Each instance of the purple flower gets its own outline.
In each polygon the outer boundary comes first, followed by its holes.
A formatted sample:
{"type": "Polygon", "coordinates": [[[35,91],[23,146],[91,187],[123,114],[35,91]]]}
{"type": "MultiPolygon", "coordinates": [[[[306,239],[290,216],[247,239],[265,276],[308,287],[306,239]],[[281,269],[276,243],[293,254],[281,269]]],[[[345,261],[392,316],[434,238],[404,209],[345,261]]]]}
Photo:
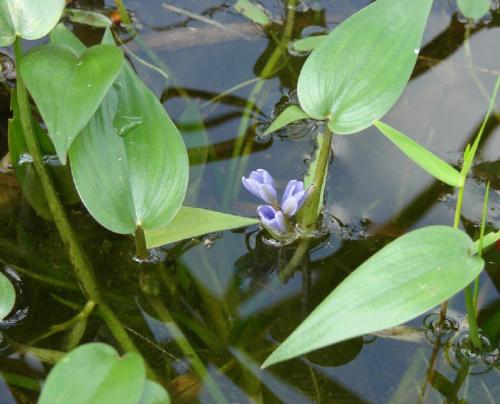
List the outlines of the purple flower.
{"type": "Polygon", "coordinates": [[[275,210],[272,206],[268,205],[262,205],[257,208],[257,212],[264,227],[272,234],[280,236],[285,235],[288,231],[288,225],[287,220],[285,216],[281,210],[275,210]]]}
{"type": "Polygon", "coordinates": [[[260,169],[251,172],[248,178],[243,177],[242,182],[244,186],[247,190],[267,203],[277,207],[278,203],[277,194],[274,184],[274,181],[272,177],[265,169],[260,169]]]}
{"type": "Polygon", "coordinates": [[[288,183],[283,195],[281,204],[281,208],[284,214],[288,217],[294,216],[303,204],[308,195],[308,190],[304,190],[304,185],[302,181],[292,180],[288,183]]]}

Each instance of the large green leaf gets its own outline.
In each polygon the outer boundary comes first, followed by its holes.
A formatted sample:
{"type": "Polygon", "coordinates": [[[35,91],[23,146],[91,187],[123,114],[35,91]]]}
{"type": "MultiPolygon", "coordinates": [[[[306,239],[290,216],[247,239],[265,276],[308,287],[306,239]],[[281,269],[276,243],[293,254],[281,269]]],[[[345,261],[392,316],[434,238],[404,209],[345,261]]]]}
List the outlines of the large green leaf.
{"type": "Polygon", "coordinates": [[[486,15],[486,14],[492,6],[492,0],[457,0],[457,4],[461,13],[466,17],[473,20],[478,20],[486,15]]]}
{"type": "Polygon", "coordinates": [[[203,209],[187,207],[183,206],[171,222],[167,226],[150,231],[145,231],[147,247],[151,248],[186,239],[200,236],[209,233],[227,230],[253,225],[258,223],[258,219],[247,218],[203,209]]]}
{"type": "MultiPolygon", "coordinates": [[[[188,176],[188,162],[186,149],[179,132],[156,97],[141,81],[128,64],[124,64],[121,72],[112,88],[95,114],[74,142],[69,151],[73,176],[79,194],[87,209],[100,224],[112,231],[124,234],[133,233],[139,224],[146,231],[161,228],[167,225],[179,210],[186,191],[188,176]]],[[[73,48],[76,52],[81,51],[82,46],[72,34],[60,25],[57,35],[52,36],[52,41],[60,41],[73,48]]],[[[113,41],[107,36],[107,42],[113,41]]]]}
{"type": "MultiPolygon", "coordinates": [[[[21,186],[23,194],[36,212],[39,215],[46,220],[52,220],[50,212],[41,183],[35,170],[33,164],[28,162],[31,157],[28,152],[21,123],[19,117],[19,111],[16,95],[14,91],[11,97],[11,109],[13,117],[8,121],[8,134],[9,152],[12,166],[18,181],[21,186]]],[[[79,202],[80,200],[73,183],[71,172],[68,166],[63,166],[59,164],[58,160],[53,158],[55,151],[52,143],[49,138],[38,124],[34,122],[33,126],[34,132],[39,142],[41,150],[47,162],[48,167],[62,200],[66,204],[71,205],[79,202]]]]}
{"type": "Polygon", "coordinates": [[[418,165],[436,178],[451,186],[458,187],[463,187],[464,179],[460,173],[447,163],[410,138],[386,124],[377,120],[374,124],[389,140],[418,165]]]}
{"type": "Polygon", "coordinates": [[[9,279],[2,273],[0,273],[0,322],[11,312],[14,307],[16,300],[16,292],[14,287],[9,279]]]}
{"type": "Polygon", "coordinates": [[[0,46],[7,46],[13,43],[17,35],[29,40],[38,39],[48,34],[57,23],[61,17],[65,4],[65,0],[0,0],[0,46]]]}
{"type": "Polygon", "coordinates": [[[141,397],[146,383],[145,367],[142,357],[135,353],[129,353],[121,358],[113,347],[100,343],[92,343],[80,346],[65,356],[51,371],[45,383],[40,399],[38,404],[62,404],[66,403],[79,404],[97,403],[116,404],[137,404],[141,397]]]}
{"type": "Polygon", "coordinates": [[[378,0],[352,16],[335,29],[318,45],[305,62],[298,81],[298,94],[301,107],[307,114],[316,119],[329,119],[329,126],[333,132],[340,134],[349,134],[357,132],[369,126],[376,120],[382,117],[396,102],[406,85],[416,61],[428,15],[432,4],[432,0],[378,0]]]}
{"type": "Polygon", "coordinates": [[[67,46],[56,44],[51,44],[35,48],[23,58],[20,68],[21,75],[41,114],[48,129],[48,133],[54,144],[59,159],[65,164],[67,151],[75,138],[95,113],[120,71],[123,63],[123,54],[119,48],[109,45],[100,45],[90,48],[80,55],[67,46]]]}
{"type": "Polygon", "coordinates": [[[472,241],[467,234],[460,230],[445,226],[431,226],[410,232],[389,244],[365,262],[351,274],[324,300],[265,362],[263,366],[268,366],[338,342],[398,325],[418,316],[451,297],[470,283],[479,275],[484,265],[483,259],[471,254],[472,241]]]}

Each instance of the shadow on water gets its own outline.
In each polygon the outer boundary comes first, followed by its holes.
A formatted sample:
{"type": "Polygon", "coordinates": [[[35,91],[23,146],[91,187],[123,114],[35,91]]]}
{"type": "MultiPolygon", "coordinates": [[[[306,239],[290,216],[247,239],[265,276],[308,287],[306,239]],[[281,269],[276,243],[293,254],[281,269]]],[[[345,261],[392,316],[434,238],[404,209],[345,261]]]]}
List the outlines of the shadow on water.
{"type": "MultiPolygon", "coordinates": [[[[428,178],[369,128],[362,135],[335,138],[324,212],[325,235],[311,246],[298,270],[284,282],[278,276],[294,253],[296,245],[275,248],[268,245],[257,227],[215,234],[162,247],[158,252],[160,263],[140,265],[132,262],[133,240],[111,234],[97,225],[79,204],[71,206],[71,217],[82,243],[92,257],[103,292],[156,374],[162,379],[176,402],[212,402],[203,384],[189,368],[189,360],[178,347],[164,313],[165,307],[191,343],[230,402],[311,403],[493,402],[500,394],[500,365],[464,357],[466,349],[458,344],[468,329],[464,316],[464,302],[459,294],[450,301],[450,316],[456,327],[446,335],[436,336],[424,326],[426,314],[403,326],[344,342],[262,371],[261,362],[348,274],[391,240],[413,228],[429,224],[451,224],[455,199],[452,189],[428,178]]],[[[163,8],[161,1],[127,3],[142,28],[141,39],[124,37],[128,48],[159,68],[168,67],[170,81],[131,58],[137,71],[155,91],[180,128],[189,150],[192,174],[187,199],[190,205],[254,216],[257,201],[239,191],[241,174],[257,168],[267,168],[281,185],[304,174],[314,148],[314,129],[305,124],[290,128],[262,142],[258,133],[284,105],[297,100],[294,91],[304,57],[289,55],[287,43],[312,27],[329,30],[370,1],[310,1],[299,4],[293,14],[282,2],[264,1],[275,22],[266,31],[251,25],[224,3],[208,1],[173,1],[169,3],[231,27],[229,31],[163,8]],[[248,39],[231,31],[238,28],[248,39]]],[[[32,346],[58,351],[69,350],[67,332],[53,333],[51,327],[65,322],[86,304],[75,282],[52,224],[38,217],[25,199],[7,166],[0,168],[0,247],[1,271],[17,274],[24,295],[16,310],[26,312],[13,326],[0,323],[0,399],[34,403],[49,366],[32,346]]],[[[474,139],[487,106],[480,87],[490,88],[500,67],[500,54],[484,51],[481,45],[500,42],[500,12],[495,12],[489,25],[481,24],[467,31],[449,1],[436,0],[427,35],[411,83],[387,119],[454,164],[459,164],[461,150],[474,139]],[[473,66],[464,54],[464,40],[467,36],[475,58],[473,66]]],[[[500,108],[496,108],[484,131],[481,156],[467,190],[462,222],[470,235],[477,236],[485,179],[498,178],[500,108]]],[[[500,338],[500,284],[498,251],[488,251],[480,296],[479,324],[489,341],[497,345],[500,338]]],[[[81,342],[98,340],[116,344],[96,312],[90,318],[81,342]]],[[[8,86],[0,88],[1,152],[7,153],[8,86]]],[[[493,184],[488,227],[495,230],[500,226],[498,185],[493,184]]],[[[99,38],[100,31],[76,25],[73,30],[90,44],[99,38]]],[[[109,10],[113,2],[79,2],[74,5],[109,10]]]]}

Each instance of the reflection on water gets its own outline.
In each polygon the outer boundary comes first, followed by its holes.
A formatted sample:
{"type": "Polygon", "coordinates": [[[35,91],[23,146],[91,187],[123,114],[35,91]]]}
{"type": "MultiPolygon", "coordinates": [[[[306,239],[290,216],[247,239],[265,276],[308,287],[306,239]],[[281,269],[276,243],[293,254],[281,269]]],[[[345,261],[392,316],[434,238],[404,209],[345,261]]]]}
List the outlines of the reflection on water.
{"type": "MultiPolygon", "coordinates": [[[[158,301],[164,306],[201,357],[230,402],[355,402],[492,402],[500,396],[499,365],[494,353],[500,338],[500,280],[498,252],[491,250],[486,256],[487,268],[481,279],[479,323],[493,350],[487,361],[464,360],[463,336],[468,331],[461,294],[450,301],[450,328],[445,332],[428,327],[430,319],[424,315],[407,325],[332,346],[266,370],[259,370],[263,360],[337,284],[361,263],[394,238],[411,229],[430,224],[452,224],[455,199],[452,189],[431,179],[370,128],[357,135],[334,138],[334,152],[326,192],[324,223],[329,232],[312,244],[298,270],[284,282],[278,275],[293,255],[296,244],[275,248],[265,243],[259,229],[253,227],[164,246],[158,253],[162,262],[139,264],[131,260],[133,240],[105,232],[78,206],[71,210],[72,221],[93,262],[104,294],[154,370],[166,382],[172,395],[180,402],[212,402],[208,391],[189,367],[190,357],[185,357],[176,344],[172,326],[160,320],[158,301]]],[[[190,154],[191,180],[186,201],[189,205],[253,216],[256,208],[255,199],[240,190],[241,175],[259,167],[273,172],[279,187],[304,174],[314,149],[315,127],[304,121],[262,140],[263,129],[284,106],[296,102],[295,86],[304,58],[288,53],[288,41],[335,27],[370,0],[303,1],[292,11],[279,1],[262,1],[275,22],[266,30],[255,27],[221,1],[172,1],[168,3],[217,22],[217,26],[189,15],[166,10],[160,1],[127,1],[141,29],[141,38],[122,38],[134,53],[162,70],[168,69],[170,80],[131,58],[138,72],[161,99],[182,132],[190,154]]],[[[453,1],[436,0],[412,81],[386,120],[454,165],[459,163],[464,146],[476,135],[486,109],[486,97],[500,71],[500,13],[493,13],[490,23],[467,28],[458,18],[453,1]]],[[[15,197],[18,187],[9,174],[1,174],[1,210],[11,214],[0,214],[0,256],[20,278],[26,317],[2,332],[0,348],[0,393],[10,404],[12,395],[20,402],[34,402],[47,369],[26,346],[30,345],[63,351],[68,348],[66,332],[46,336],[51,326],[68,321],[86,304],[70,271],[53,225],[37,217],[26,200],[15,197]]],[[[500,145],[500,110],[498,106],[485,131],[478,161],[464,199],[463,224],[470,235],[476,237],[486,179],[492,181],[488,228],[499,228],[498,166],[500,145]]],[[[114,344],[112,336],[96,314],[90,320],[82,341],[100,340],[114,344]]],[[[76,25],[75,31],[90,43],[99,39],[99,31],[76,25]]],[[[1,133],[4,138],[8,99],[3,95],[1,133]]],[[[126,132],[129,125],[141,124],[129,116],[118,125],[126,132]]],[[[100,4],[108,10],[113,3],[100,4]]]]}

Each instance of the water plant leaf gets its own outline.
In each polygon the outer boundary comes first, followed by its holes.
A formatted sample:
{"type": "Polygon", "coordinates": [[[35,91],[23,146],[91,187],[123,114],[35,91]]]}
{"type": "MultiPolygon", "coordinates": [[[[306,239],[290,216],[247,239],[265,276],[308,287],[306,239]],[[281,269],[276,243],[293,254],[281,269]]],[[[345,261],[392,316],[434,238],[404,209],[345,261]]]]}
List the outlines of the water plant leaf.
{"type": "Polygon", "coordinates": [[[306,119],[310,119],[310,116],[305,113],[299,106],[295,105],[290,105],[279,114],[278,116],[267,129],[264,133],[266,135],[274,132],[296,121],[306,119]]]}
{"type": "Polygon", "coordinates": [[[292,43],[292,49],[298,52],[308,52],[313,50],[328,36],[326,35],[315,35],[310,37],[302,38],[297,40],[292,43]]]}
{"type": "Polygon", "coordinates": [[[257,219],[238,216],[228,214],[209,210],[183,206],[171,222],[167,226],[150,231],[145,231],[147,247],[152,248],[186,239],[195,237],[214,232],[229,230],[256,224],[259,223],[257,219]]]}
{"type": "MultiPolygon", "coordinates": [[[[29,162],[30,158],[19,116],[19,111],[16,94],[14,91],[11,96],[11,105],[12,117],[8,123],[8,134],[9,152],[12,166],[18,181],[21,186],[23,194],[38,215],[47,221],[51,221],[52,217],[45,197],[41,183],[35,170],[33,164],[29,162]]],[[[54,147],[50,139],[36,122],[32,126],[40,145],[41,150],[46,159],[47,164],[62,200],[67,206],[81,202],[74,185],[69,167],[60,165],[58,159],[54,157],[55,153],[54,147]]]]}
{"type": "Polygon", "coordinates": [[[319,348],[355,337],[396,326],[420,315],[449,298],[473,281],[480,273],[484,265],[484,260],[471,254],[472,240],[463,231],[446,226],[429,226],[409,233],[393,241],[366,261],[345,279],[264,362],[263,367],[301,355],[319,348]]]}
{"type": "Polygon", "coordinates": [[[16,292],[14,287],[10,280],[2,273],[0,273],[0,322],[11,312],[15,305],[16,299],[16,292]]]}
{"type": "Polygon", "coordinates": [[[490,9],[492,5],[491,0],[457,0],[457,4],[461,13],[466,17],[472,20],[478,20],[485,16],[490,9]]]}
{"type": "Polygon", "coordinates": [[[395,129],[384,123],[376,120],[374,124],[390,141],[419,166],[433,176],[447,184],[456,187],[461,187],[464,182],[463,175],[450,165],[410,138],[395,129]]]}
{"type": "Polygon", "coordinates": [[[128,353],[121,358],[113,347],[101,343],[91,343],[80,346],[65,356],[52,370],[47,378],[39,400],[39,404],[53,404],[60,403],[85,404],[92,402],[97,403],[122,404],[136,404],[141,397],[146,382],[145,367],[142,357],[135,353],[128,353]]]}
{"type": "MultiPolygon", "coordinates": [[[[95,114],[74,142],[69,151],[73,176],[78,192],[87,209],[100,224],[114,232],[124,234],[133,233],[139,224],[146,231],[166,226],[179,210],[185,194],[188,180],[188,163],[187,152],[179,132],[159,101],[137,76],[129,65],[125,63],[114,85],[95,114]]],[[[81,45],[65,27],[58,27],[59,33],[51,38],[73,47],[78,52],[81,45]]],[[[105,40],[112,42],[112,36],[107,36],[105,40]]]]}
{"type": "Polygon", "coordinates": [[[38,39],[48,34],[60,19],[65,6],[65,0],[2,0],[0,3],[0,46],[7,46],[12,44],[17,36],[30,40],[38,39]]]}
{"type": "Polygon", "coordinates": [[[253,22],[259,25],[264,26],[271,24],[271,20],[266,12],[261,5],[255,3],[249,0],[238,0],[234,6],[235,10],[253,22]]]}
{"type": "MultiPolygon", "coordinates": [[[[495,232],[491,232],[485,235],[484,236],[482,240],[482,248],[483,250],[489,248],[499,240],[500,240],[500,230],[495,232]]],[[[480,240],[476,240],[478,241],[475,241],[472,247],[472,251],[474,254],[479,252],[480,240]]]]}
{"type": "Polygon", "coordinates": [[[65,14],[71,22],[76,23],[83,24],[95,27],[101,28],[105,28],[109,27],[113,24],[111,20],[105,15],[100,13],[87,10],[79,9],[66,9],[65,14]]]}
{"type": "Polygon", "coordinates": [[[21,63],[20,70],[22,77],[40,112],[48,129],[48,133],[54,144],[59,159],[65,165],[67,151],[73,141],[94,114],[104,98],[120,71],[123,63],[123,54],[119,48],[109,45],[99,45],[91,48],[79,55],[73,50],[67,46],[56,44],[49,44],[34,49],[26,54],[21,63]]]}
{"type": "Polygon", "coordinates": [[[330,33],[316,48],[307,59],[300,74],[297,88],[300,104],[303,110],[312,117],[319,120],[329,119],[329,128],[337,134],[352,134],[367,127],[387,113],[400,96],[408,81],[416,61],[428,15],[432,4],[432,0],[377,0],[346,20],[330,33]]]}

